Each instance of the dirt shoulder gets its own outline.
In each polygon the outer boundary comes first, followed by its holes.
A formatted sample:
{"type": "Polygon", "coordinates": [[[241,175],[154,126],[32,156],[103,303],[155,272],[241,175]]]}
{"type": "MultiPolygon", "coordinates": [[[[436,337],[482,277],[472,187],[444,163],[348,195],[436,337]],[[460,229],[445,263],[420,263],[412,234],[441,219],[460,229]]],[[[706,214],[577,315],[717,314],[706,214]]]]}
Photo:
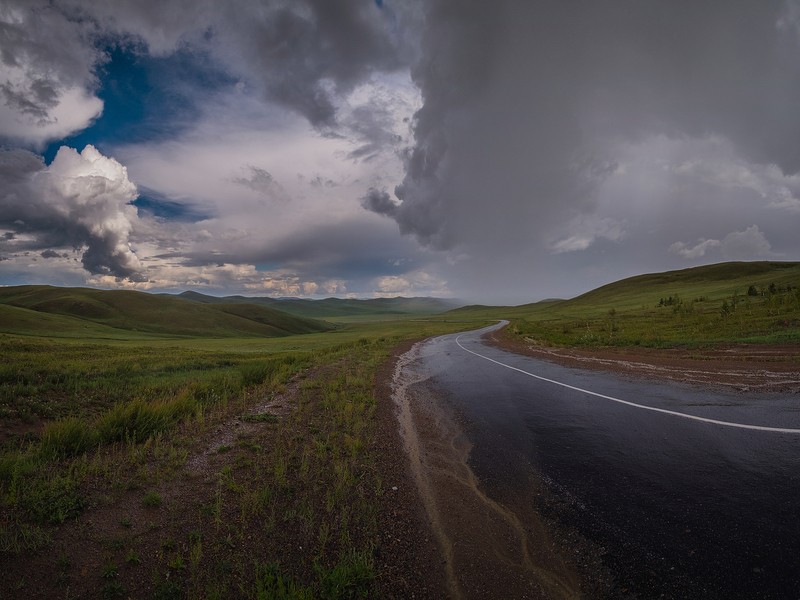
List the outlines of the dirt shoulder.
{"type": "Polygon", "coordinates": [[[800,393],[800,345],[765,345],[743,344],[720,346],[712,348],[668,349],[637,347],[618,348],[614,347],[585,349],[548,347],[538,344],[535,340],[519,338],[502,329],[488,334],[484,337],[492,345],[518,353],[555,362],[567,366],[606,371],[630,376],[715,386],[743,392],[767,392],[800,393]]]}
{"type": "Polygon", "coordinates": [[[516,496],[489,496],[483,483],[477,479],[469,463],[471,444],[466,433],[468,425],[443,394],[433,387],[418,359],[417,349],[406,346],[394,354],[394,373],[386,370],[379,374],[380,404],[384,412],[380,421],[392,428],[383,439],[394,440],[379,453],[389,462],[378,461],[400,484],[396,492],[402,501],[393,507],[389,521],[383,514],[384,534],[387,523],[401,535],[393,547],[381,542],[392,554],[390,562],[396,572],[384,581],[401,582],[408,587],[405,594],[395,594],[387,597],[475,599],[493,597],[539,599],[587,597],[604,597],[599,564],[582,564],[598,554],[590,549],[577,547],[575,539],[567,539],[538,513],[535,504],[542,501],[547,492],[534,472],[520,473],[516,496]],[[400,542],[408,538],[411,544],[400,542]]]}
{"type": "Polygon", "coordinates": [[[395,349],[392,358],[380,367],[376,375],[376,394],[378,402],[375,444],[376,467],[381,475],[386,492],[380,500],[379,519],[381,554],[377,560],[379,595],[383,598],[439,599],[447,596],[443,559],[426,516],[424,506],[410,470],[410,465],[399,429],[392,394],[392,383],[395,366],[400,356],[411,348],[415,342],[407,342],[395,349]]]}

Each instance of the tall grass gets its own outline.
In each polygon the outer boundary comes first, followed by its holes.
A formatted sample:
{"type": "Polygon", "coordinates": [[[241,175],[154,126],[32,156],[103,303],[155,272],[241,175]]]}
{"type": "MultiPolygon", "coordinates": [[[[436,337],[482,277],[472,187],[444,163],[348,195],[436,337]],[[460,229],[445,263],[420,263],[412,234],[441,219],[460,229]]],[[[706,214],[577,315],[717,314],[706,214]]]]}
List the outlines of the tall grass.
{"type": "Polygon", "coordinates": [[[49,457],[56,458],[67,456],[75,456],[86,452],[100,443],[100,437],[95,427],[90,423],[77,417],[67,417],[67,418],[45,424],[41,437],[40,448],[42,454],[49,457]]]}
{"type": "MultiPolygon", "coordinates": [[[[0,338],[9,350],[2,376],[27,393],[6,395],[6,415],[31,414],[46,421],[40,434],[0,445],[0,544],[10,552],[25,554],[50,543],[47,531],[80,515],[89,506],[103,505],[130,490],[159,489],[164,505],[147,518],[158,519],[174,510],[168,483],[175,477],[184,477],[188,449],[228,418],[250,413],[266,399],[289,390],[296,402],[288,413],[250,419],[242,430],[257,428],[262,439],[240,439],[219,452],[230,462],[197,512],[205,519],[203,543],[164,554],[164,566],[175,574],[169,579],[176,592],[187,592],[178,577],[185,571],[188,591],[196,597],[280,597],[367,598],[375,576],[371,545],[377,538],[377,477],[370,452],[375,400],[372,394],[376,367],[400,340],[454,330],[462,324],[428,322],[412,324],[358,325],[323,335],[292,350],[297,338],[287,338],[282,349],[267,339],[268,351],[253,352],[254,345],[235,351],[218,340],[194,340],[192,348],[83,344],[54,340],[0,338]],[[285,528],[300,534],[307,549],[281,572],[263,566],[246,575],[253,558],[249,541],[280,536],[285,528]],[[288,382],[307,369],[295,386],[288,382]]],[[[276,554],[262,559],[261,566],[283,556],[279,545],[276,554]]],[[[165,582],[163,572],[152,571],[149,580],[165,582]]],[[[150,556],[149,550],[141,546],[133,556],[150,556]]]]}

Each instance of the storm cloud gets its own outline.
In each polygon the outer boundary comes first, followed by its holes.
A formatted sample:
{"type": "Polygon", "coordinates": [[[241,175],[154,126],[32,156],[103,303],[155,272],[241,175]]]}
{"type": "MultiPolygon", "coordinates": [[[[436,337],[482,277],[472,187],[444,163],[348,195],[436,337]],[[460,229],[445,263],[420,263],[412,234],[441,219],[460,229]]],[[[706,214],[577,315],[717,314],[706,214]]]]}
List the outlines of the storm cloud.
{"type": "MultiPolygon", "coordinates": [[[[795,109],[800,98],[800,70],[796,3],[778,2],[677,2],[633,1],[568,3],[552,1],[530,3],[439,0],[427,3],[421,57],[411,72],[425,103],[415,116],[415,141],[406,158],[406,175],[394,192],[400,204],[395,211],[385,198],[364,206],[395,218],[401,230],[436,248],[479,247],[506,254],[510,245],[529,246],[541,238],[543,251],[554,230],[565,229],[564,240],[581,233],[569,232],[570,221],[584,228],[598,206],[597,192],[617,171],[621,143],[642,144],[663,134],[679,141],[718,136],[728,141],[739,159],[755,164],[774,165],[785,175],[800,170],[800,120],[795,109]]],[[[552,251],[562,251],[570,244],[549,243],[552,251]]],[[[622,238],[605,224],[613,239],[622,238]]],[[[576,241],[575,250],[589,247],[576,241]]]]}
{"type": "Polygon", "coordinates": [[[102,112],[103,104],[94,93],[97,83],[94,71],[105,55],[92,44],[93,29],[85,24],[68,19],[61,8],[45,0],[7,0],[0,7],[0,140],[18,142],[38,148],[49,140],[61,138],[84,128],[102,112]]]}
{"type": "Polygon", "coordinates": [[[183,46],[203,51],[249,85],[255,87],[268,99],[298,112],[318,127],[336,126],[337,109],[344,95],[375,72],[396,70],[405,65],[409,34],[401,35],[395,25],[402,16],[387,10],[381,11],[371,2],[356,0],[332,3],[325,0],[273,1],[232,0],[222,11],[218,3],[207,0],[176,0],[169,2],[154,0],[122,0],[112,3],[99,3],[86,0],[72,0],[69,4],[80,14],[90,17],[100,28],[141,40],[152,53],[166,55],[183,46]]]}

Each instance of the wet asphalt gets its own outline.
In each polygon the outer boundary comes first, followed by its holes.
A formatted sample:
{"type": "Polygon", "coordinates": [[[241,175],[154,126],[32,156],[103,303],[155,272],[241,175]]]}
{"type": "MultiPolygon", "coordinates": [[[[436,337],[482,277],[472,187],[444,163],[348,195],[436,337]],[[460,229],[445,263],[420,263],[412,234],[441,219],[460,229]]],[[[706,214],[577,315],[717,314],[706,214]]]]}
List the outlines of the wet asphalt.
{"type": "Polygon", "coordinates": [[[471,354],[467,350],[549,379],[635,403],[733,423],[800,429],[800,396],[750,393],[636,379],[566,367],[496,349],[480,341],[487,329],[432,339],[424,344],[420,354],[433,386],[463,418],[472,447],[470,465],[488,492],[529,494],[521,479],[532,471],[547,489],[547,503],[536,497],[517,497],[516,502],[529,502],[564,531],[576,532],[600,559],[605,573],[610,574],[610,598],[800,598],[800,434],[740,429],[690,420],[620,404],[530,377],[471,354]]]}

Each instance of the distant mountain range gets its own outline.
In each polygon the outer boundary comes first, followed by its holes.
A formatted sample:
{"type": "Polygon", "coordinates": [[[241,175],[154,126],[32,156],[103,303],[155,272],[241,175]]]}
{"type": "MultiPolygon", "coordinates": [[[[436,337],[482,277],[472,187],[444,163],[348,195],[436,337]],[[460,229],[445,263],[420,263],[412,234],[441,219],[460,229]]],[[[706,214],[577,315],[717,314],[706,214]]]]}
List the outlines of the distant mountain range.
{"type": "Polygon", "coordinates": [[[227,303],[203,304],[176,297],[156,295],[134,291],[107,291],[85,288],[65,288],[46,286],[17,286],[0,288],[0,332],[46,335],[118,337],[124,332],[164,336],[245,337],[277,337],[330,330],[335,326],[325,322],[294,316],[263,305],[227,303]]]}
{"type": "Polygon", "coordinates": [[[321,318],[376,315],[438,314],[461,306],[457,301],[426,297],[416,297],[408,298],[402,297],[367,299],[349,299],[331,298],[315,300],[296,298],[283,298],[230,296],[221,298],[207,295],[192,291],[186,291],[176,296],[184,299],[206,304],[253,304],[267,306],[300,317],[321,318]]]}
{"type": "Polygon", "coordinates": [[[134,332],[137,337],[167,336],[204,337],[275,337],[327,331],[337,328],[332,323],[324,322],[325,318],[353,316],[380,316],[439,313],[456,306],[446,301],[429,298],[396,298],[365,300],[345,300],[333,298],[322,300],[251,298],[240,296],[220,298],[192,292],[174,295],[122,290],[109,291],[86,288],[68,288],[34,285],[24,286],[0,287],[0,332],[27,335],[48,335],[70,337],[88,337],[127,338],[134,332]]]}

